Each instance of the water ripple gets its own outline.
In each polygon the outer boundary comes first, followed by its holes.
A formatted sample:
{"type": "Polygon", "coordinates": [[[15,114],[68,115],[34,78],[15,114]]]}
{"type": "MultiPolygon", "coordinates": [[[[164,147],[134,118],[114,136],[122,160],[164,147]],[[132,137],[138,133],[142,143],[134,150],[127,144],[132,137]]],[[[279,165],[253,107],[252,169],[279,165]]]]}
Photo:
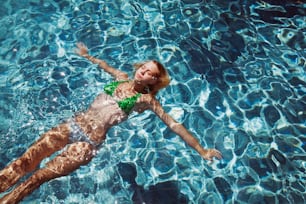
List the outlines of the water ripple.
{"type": "Polygon", "coordinates": [[[77,202],[98,203],[283,203],[305,203],[305,154],[306,88],[305,67],[306,63],[305,4],[300,1],[213,1],[209,0],[105,1],[47,1],[6,1],[0,9],[1,19],[0,48],[0,114],[1,122],[0,164],[1,168],[18,156],[45,131],[77,112],[86,109],[95,96],[100,92],[110,76],[102,72],[93,65],[75,55],[74,50],[76,42],[83,41],[90,49],[92,55],[105,59],[112,65],[126,71],[132,72],[131,63],[152,58],[163,61],[172,76],[171,84],[158,97],[165,108],[175,119],[183,123],[198,139],[203,146],[220,149],[224,156],[223,160],[210,164],[204,161],[150,112],[146,112],[110,130],[107,141],[92,162],[69,176],[50,181],[24,200],[24,202],[71,203],[77,202]]]}

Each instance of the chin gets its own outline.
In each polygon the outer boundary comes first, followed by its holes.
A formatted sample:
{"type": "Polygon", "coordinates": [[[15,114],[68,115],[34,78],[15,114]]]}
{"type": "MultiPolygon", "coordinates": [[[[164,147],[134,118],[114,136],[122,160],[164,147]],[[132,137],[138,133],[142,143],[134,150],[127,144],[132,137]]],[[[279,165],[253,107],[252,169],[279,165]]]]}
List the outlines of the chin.
{"type": "Polygon", "coordinates": [[[138,84],[142,84],[142,81],[138,79],[134,79],[134,81],[138,84]]]}

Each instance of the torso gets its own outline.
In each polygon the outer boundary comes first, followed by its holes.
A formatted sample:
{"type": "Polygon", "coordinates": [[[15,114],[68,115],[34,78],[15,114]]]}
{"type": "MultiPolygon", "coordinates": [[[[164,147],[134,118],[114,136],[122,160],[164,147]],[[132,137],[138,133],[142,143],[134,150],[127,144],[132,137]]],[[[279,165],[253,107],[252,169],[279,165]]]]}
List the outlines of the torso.
{"type": "MultiPolygon", "coordinates": [[[[100,144],[105,138],[106,133],[109,128],[127,119],[129,115],[123,109],[119,107],[118,102],[134,96],[139,93],[134,91],[131,87],[131,83],[127,81],[118,85],[114,91],[112,96],[106,93],[102,93],[98,95],[91,105],[87,111],[76,116],[75,120],[83,130],[90,138],[92,140],[100,144]]],[[[142,112],[147,109],[148,98],[150,94],[141,94],[137,99],[134,106],[131,111],[142,112]]]]}

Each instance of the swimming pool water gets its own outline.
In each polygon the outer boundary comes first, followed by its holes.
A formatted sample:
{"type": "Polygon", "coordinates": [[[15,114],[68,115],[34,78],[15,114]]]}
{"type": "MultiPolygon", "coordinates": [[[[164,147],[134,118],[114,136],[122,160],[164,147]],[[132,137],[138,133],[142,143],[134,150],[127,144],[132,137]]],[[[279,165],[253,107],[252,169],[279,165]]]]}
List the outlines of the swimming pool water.
{"type": "Polygon", "coordinates": [[[158,97],[165,108],[174,118],[183,123],[200,141],[206,147],[219,149],[223,154],[224,159],[210,164],[203,160],[153,114],[148,112],[138,116],[132,115],[129,121],[111,129],[104,145],[90,164],[67,176],[45,183],[21,203],[198,203],[305,203],[306,161],[305,147],[306,129],[306,76],[305,72],[306,58],[305,20],[306,6],[302,1],[279,1],[265,0],[261,1],[179,0],[134,1],[124,0],[95,1],[67,0],[1,0],[0,15],[0,88],[0,139],[0,169],[4,168],[8,163],[19,156],[44,132],[75,113],[86,109],[93,99],[112,78],[73,53],[76,42],[83,41],[90,49],[91,54],[104,59],[112,65],[132,74],[131,64],[146,59],[159,59],[168,69],[172,78],[171,85],[160,93],[158,97]]]}

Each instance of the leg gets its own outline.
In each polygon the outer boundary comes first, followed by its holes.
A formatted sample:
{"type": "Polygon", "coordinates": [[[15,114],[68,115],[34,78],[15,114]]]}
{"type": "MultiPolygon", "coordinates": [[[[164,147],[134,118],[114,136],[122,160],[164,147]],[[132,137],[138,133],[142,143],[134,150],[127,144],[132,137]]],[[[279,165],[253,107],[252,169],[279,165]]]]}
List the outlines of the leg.
{"type": "Polygon", "coordinates": [[[55,152],[63,148],[68,142],[70,132],[68,124],[62,124],[52,129],[47,132],[24,153],[21,157],[14,161],[2,170],[0,172],[0,192],[3,192],[13,185],[22,177],[26,174],[36,169],[39,163],[45,158],[49,156],[55,152]]]}
{"type": "Polygon", "coordinates": [[[36,189],[43,183],[55,178],[67,175],[73,171],[77,169],[82,165],[89,163],[94,155],[94,150],[93,146],[88,143],[84,142],[77,142],[70,145],[67,150],[62,153],[46,164],[46,167],[38,170],[28,179],[17,187],[11,192],[0,199],[0,203],[3,204],[17,203],[36,189]]]}

